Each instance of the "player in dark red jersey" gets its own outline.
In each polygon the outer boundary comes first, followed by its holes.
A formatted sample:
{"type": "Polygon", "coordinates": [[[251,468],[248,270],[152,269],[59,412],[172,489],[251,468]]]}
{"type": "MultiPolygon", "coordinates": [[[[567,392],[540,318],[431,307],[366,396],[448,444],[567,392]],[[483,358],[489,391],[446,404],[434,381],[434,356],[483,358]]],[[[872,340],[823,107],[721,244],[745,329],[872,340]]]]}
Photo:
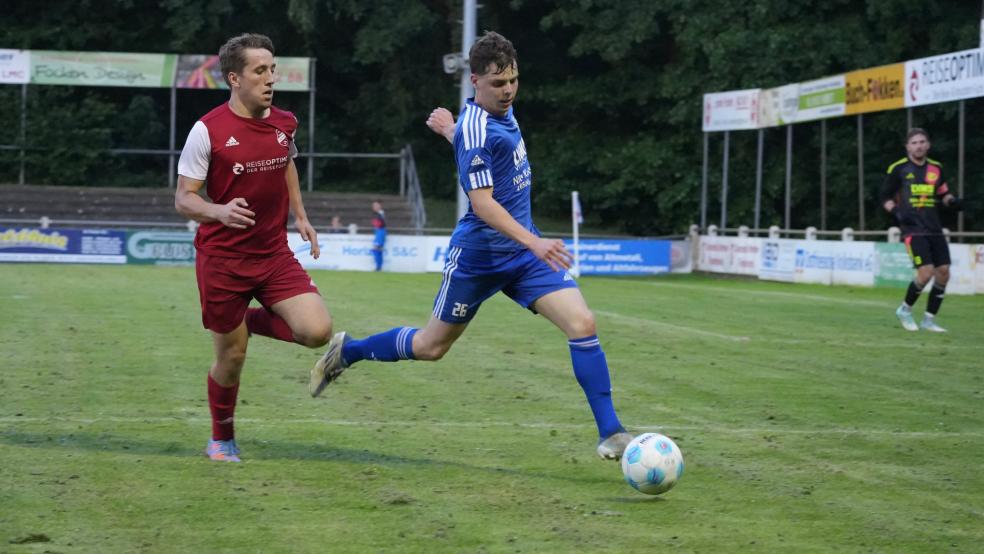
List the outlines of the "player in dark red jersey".
{"type": "Polygon", "coordinates": [[[302,202],[297,171],[293,159],[298,154],[294,141],[297,117],[272,105],[276,66],[272,41],[264,35],[245,34],[229,39],[219,50],[221,70],[231,91],[230,99],[196,121],[180,156],[175,204],[177,211],[201,224],[196,234],[196,270],[204,327],[211,330],[216,358],[207,378],[209,404],[212,417],[212,435],[205,452],[212,460],[240,462],[234,436],[233,415],[249,335],[258,334],[315,348],[328,343],[333,322],[313,281],[296,260],[287,243],[287,212],[293,212],[295,228],[310,245],[313,258],[320,256],[316,232],[308,220],[302,202]],[[197,194],[206,182],[210,203],[197,194]],[[260,309],[247,307],[253,297],[261,303],[260,309]]]}
{"type": "Polygon", "coordinates": [[[916,270],[916,276],[909,286],[904,301],[896,310],[897,317],[905,330],[914,331],[921,329],[936,332],[946,332],[934,319],[941,306],[949,276],[950,258],[948,246],[938,212],[939,204],[960,210],[961,201],[949,191],[941,163],[927,157],[930,146],[928,132],[919,128],[913,128],[907,133],[906,144],[907,157],[897,161],[889,167],[881,196],[884,209],[894,215],[901,228],[903,239],[916,270]],[[932,278],[933,284],[923,319],[918,327],[914,321],[911,310],[922,290],[932,278]]]}

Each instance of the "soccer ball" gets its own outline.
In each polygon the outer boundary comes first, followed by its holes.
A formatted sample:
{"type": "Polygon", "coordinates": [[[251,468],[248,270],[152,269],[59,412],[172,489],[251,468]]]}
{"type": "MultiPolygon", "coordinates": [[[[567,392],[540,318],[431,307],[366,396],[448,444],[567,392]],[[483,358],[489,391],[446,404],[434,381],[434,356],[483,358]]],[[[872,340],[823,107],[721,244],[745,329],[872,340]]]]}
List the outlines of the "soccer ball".
{"type": "Polygon", "coordinates": [[[670,490],[682,476],[684,469],[683,457],[679,447],[669,438],[659,433],[644,433],[634,438],[624,452],[621,463],[625,481],[635,489],[646,494],[657,495],[670,490]]]}

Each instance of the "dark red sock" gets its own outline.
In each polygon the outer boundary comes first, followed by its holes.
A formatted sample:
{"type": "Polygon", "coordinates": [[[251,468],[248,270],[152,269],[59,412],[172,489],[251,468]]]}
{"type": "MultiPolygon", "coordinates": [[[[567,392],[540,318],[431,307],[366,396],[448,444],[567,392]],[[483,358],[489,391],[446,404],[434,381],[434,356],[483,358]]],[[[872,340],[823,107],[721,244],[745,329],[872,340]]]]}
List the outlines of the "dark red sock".
{"type": "Polygon", "coordinates": [[[230,387],[224,387],[215,381],[209,373],[207,380],[209,406],[212,418],[212,440],[229,440],[234,438],[234,415],[239,385],[238,383],[230,387]]]}
{"type": "Polygon", "coordinates": [[[246,313],[246,322],[247,328],[250,333],[264,336],[288,342],[295,342],[292,331],[286,322],[278,315],[262,307],[260,308],[249,308],[246,313]]]}

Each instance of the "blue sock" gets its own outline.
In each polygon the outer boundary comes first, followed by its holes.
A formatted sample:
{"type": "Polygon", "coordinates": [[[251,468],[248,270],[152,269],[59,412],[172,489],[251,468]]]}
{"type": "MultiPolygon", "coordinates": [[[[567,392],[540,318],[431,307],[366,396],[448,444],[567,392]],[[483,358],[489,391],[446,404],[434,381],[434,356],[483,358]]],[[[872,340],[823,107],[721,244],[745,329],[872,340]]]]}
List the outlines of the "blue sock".
{"type": "Polygon", "coordinates": [[[344,344],[342,351],[343,366],[348,366],[363,360],[384,361],[389,362],[410,359],[415,359],[412,349],[412,340],[418,329],[407,327],[399,327],[361,339],[352,340],[344,344]]]}
{"type": "Polygon", "coordinates": [[[616,432],[623,430],[622,426],[615,412],[611,396],[611,383],[606,358],[597,336],[593,335],[582,338],[569,340],[569,344],[575,377],[582,388],[586,396],[594,416],[600,437],[605,438],[616,432]]]}
{"type": "Polygon", "coordinates": [[[383,263],[383,254],[382,250],[373,250],[372,253],[374,258],[375,266],[375,271],[380,271],[383,263]]]}

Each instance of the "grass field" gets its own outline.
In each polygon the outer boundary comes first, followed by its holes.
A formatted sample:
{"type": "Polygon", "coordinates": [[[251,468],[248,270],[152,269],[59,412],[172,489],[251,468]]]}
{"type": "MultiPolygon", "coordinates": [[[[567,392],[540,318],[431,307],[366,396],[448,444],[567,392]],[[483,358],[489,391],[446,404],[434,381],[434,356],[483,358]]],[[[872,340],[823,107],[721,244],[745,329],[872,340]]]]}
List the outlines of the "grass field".
{"type": "MultiPolygon", "coordinates": [[[[583,279],[582,288],[594,311],[613,372],[615,402],[623,421],[635,431],[656,430],[675,438],[686,456],[687,475],[663,497],[647,497],[626,486],[616,465],[594,458],[595,433],[589,410],[571,373],[566,342],[558,331],[499,296],[489,301],[456,347],[440,363],[358,364],[316,400],[306,395],[307,372],[318,352],[262,338],[252,340],[236,418],[243,465],[211,463],[200,453],[210,431],[204,377],[212,357],[209,335],[201,329],[193,268],[0,265],[0,552],[661,552],[980,552],[984,541],[984,363],[984,297],[949,297],[939,318],[950,334],[905,333],[893,319],[901,290],[816,287],[687,276],[640,279],[583,279]]],[[[424,324],[441,276],[313,272],[339,327],[360,336],[401,324],[424,324]]]]}

